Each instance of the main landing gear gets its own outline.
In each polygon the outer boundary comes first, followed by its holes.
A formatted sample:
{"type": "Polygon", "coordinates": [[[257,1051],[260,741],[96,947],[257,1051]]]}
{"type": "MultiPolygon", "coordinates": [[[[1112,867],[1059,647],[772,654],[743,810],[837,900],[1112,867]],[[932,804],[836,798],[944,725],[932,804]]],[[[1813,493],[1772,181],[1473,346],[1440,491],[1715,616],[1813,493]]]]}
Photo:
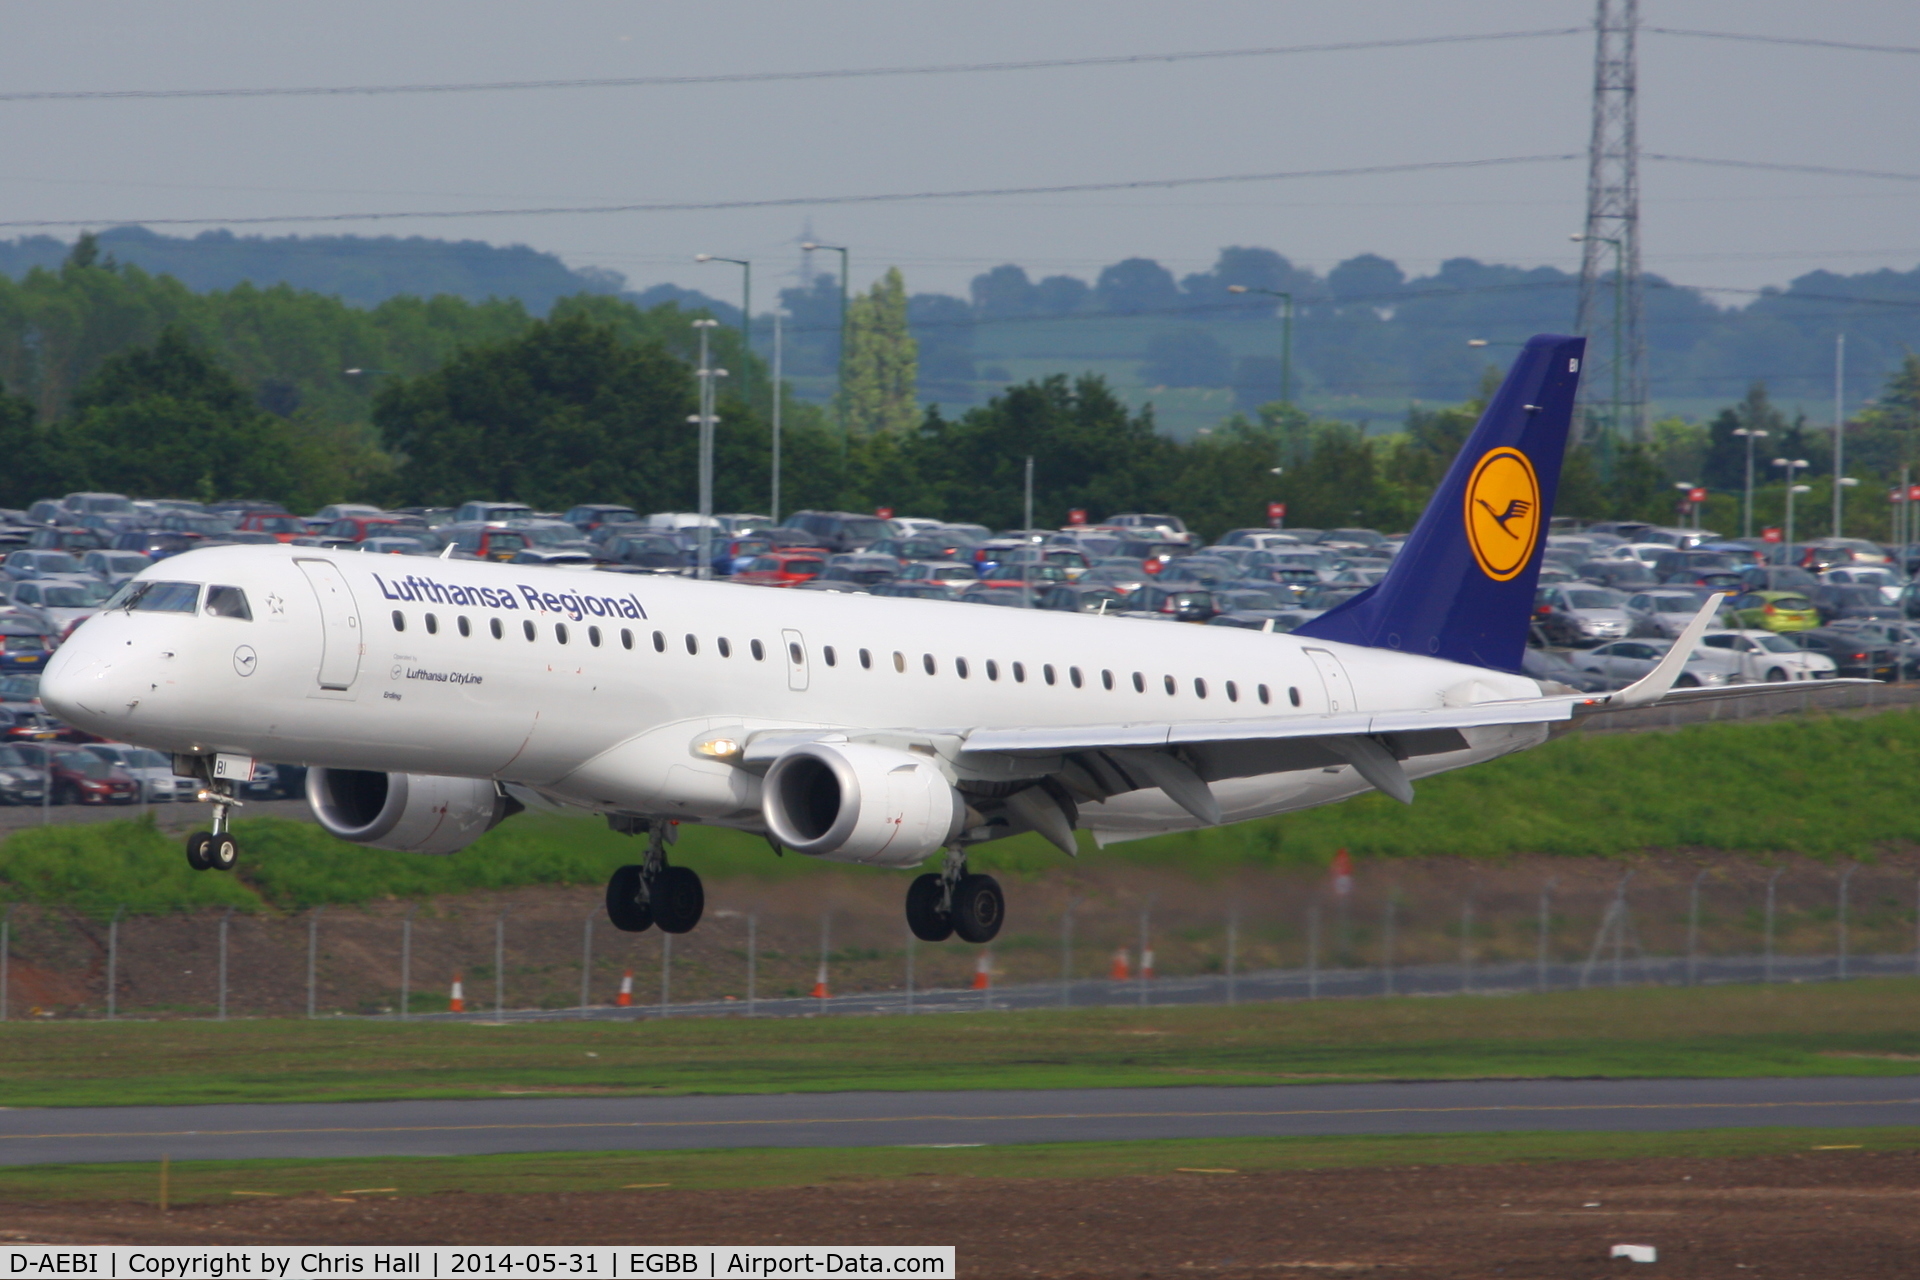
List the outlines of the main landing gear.
{"type": "Polygon", "coordinates": [[[994,877],[967,872],[964,848],[949,848],[942,872],[922,874],[910,884],[906,897],[906,915],[910,931],[921,940],[937,943],[957,934],[962,940],[978,944],[989,942],[999,933],[1005,918],[1005,900],[1001,889],[994,877]]]}
{"type": "Polygon", "coordinates": [[[665,821],[653,820],[647,827],[649,843],[644,863],[619,867],[608,880],[605,905],[610,922],[620,931],[639,933],[657,924],[665,933],[684,934],[695,928],[704,911],[704,888],[698,875],[690,868],[668,865],[665,847],[672,829],[665,821]]]}
{"type": "Polygon", "coordinates": [[[240,848],[229,830],[231,809],[243,804],[231,794],[231,783],[220,781],[208,781],[200,796],[213,804],[212,830],[191,833],[186,839],[186,855],[189,866],[198,871],[212,870],[231,871],[237,863],[240,848]]]}

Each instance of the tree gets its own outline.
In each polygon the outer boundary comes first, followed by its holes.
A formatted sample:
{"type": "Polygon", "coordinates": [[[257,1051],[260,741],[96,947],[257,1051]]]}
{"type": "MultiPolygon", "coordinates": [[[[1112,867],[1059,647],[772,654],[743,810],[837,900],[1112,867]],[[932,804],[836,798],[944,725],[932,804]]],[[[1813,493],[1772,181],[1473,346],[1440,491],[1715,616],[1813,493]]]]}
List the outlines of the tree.
{"type": "Polygon", "coordinates": [[[993,320],[1025,317],[1033,314],[1035,287],[1022,267],[1007,263],[974,277],[970,289],[973,311],[979,318],[993,320]]]}
{"type": "Polygon", "coordinates": [[[1220,387],[1228,384],[1232,375],[1232,354],[1224,344],[1205,329],[1193,327],[1156,332],[1147,342],[1143,370],[1150,383],[1174,387],[1220,387]]]}
{"type": "Polygon", "coordinates": [[[266,497],[297,502],[305,496],[300,479],[314,459],[285,425],[259,409],[243,386],[179,325],[166,327],[152,346],[132,349],[108,359],[77,391],[54,446],[79,483],[95,488],[134,493],[192,496],[206,500],[231,497],[266,497]]]}
{"type": "Polygon", "coordinates": [[[1181,296],[1171,273],[1152,259],[1131,258],[1103,269],[1097,280],[1094,292],[1101,308],[1108,313],[1122,315],[1171,311],[1180,308],[1181,296]]]}
{"type": "Polygon", "coordinates": [[[0,455],[8,458],[8,465],[0,475],[0,504],[21,508],[50,493],[62,491],[70,477],[60,468],[53,454],[47,433],[37,422],[32,403],[0,388],[0,455]]]}
{"type": "Polygon", "coordinates": [[[843,421],[850,434],[875,434],[910,429],[919,419],[916,394],[917,345],[908,325],[906,292],[899,268],[892,268],[868,293],[850,300],[847,329],[848,345],[845,374],[843,421]]]}

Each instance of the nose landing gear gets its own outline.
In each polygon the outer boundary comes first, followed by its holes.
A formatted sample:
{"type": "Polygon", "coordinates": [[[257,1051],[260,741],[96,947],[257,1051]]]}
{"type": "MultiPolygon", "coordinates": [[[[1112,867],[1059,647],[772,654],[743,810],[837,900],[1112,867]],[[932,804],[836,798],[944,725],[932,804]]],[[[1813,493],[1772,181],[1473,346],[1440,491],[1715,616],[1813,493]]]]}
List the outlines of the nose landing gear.
{"type": "Polygon", "coordinates": [[[228,829],[231,809],[244,803],[231,795],[231,783],[210,780],[199,796],[213,805],[212,830],[191,833],[186,839],[186,855],[189,865],[195,870],[232,871],[238,861],[239,849],[237,842],[228,829]]]}
{"type": "Polygon", "coordinates": [[[680,934],[690,932],[698,923],[704,912],[704,887],[697,873],[689,868],[669,865],[665,848],[675,829],[667,821],[655,819],[626,828],[631,835],[645,829],[650,840],[644,863],[619,867],[607,881],[606,902],[609,921],[622,932],[640,933],[657,924],[665,933],[680,934]]]}

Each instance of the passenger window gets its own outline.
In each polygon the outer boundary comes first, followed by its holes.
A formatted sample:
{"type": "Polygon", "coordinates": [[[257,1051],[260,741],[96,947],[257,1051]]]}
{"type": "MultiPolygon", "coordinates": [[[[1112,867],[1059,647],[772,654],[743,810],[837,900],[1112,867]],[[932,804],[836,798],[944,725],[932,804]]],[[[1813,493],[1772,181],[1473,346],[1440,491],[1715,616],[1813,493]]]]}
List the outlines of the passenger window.
{"type": "Polygon", "coordinates": [[[724,637],[719,637],[716,642],[719,655],[724,658],[731,657],[731,645],[729,640],[724,637]]]}
{"type": "Polygon", "coordinates": [[[985,669],[987,677],[990,681],[997,681],[999,677],[999,670],[996,660],[986,660],[985,669]]]}
{"type": "Polygon", "coordinates": [[[897,673],[904,673],[905,667],[905,662],[904,655],[898,651],[893,652],[893,664],[897,673]]]}
{"type": "Polygon", "coordinates": [[[930,654],[923,654],[923,667],[927,675],[934,675],[937,671],[937,666],[935,658],[930,654]]]}
{"type": "Polygon", "coordinates": [[[391,614],[391,621],[393,629],[397,632],[404,632],[406,626],[405,617],[402,611],[394,610],[391,614]]]}
{"type": "Polygon", "coordinates": [[[1076,666],[1069,668],[1069,676],[1071,685],[1075,688],[1083,687],[1083,678],[1081,670],[1076,666]]]}
{"type": "Polygon", "coordinates": [[[830,667],[837,665],[837,656],[834,646],[824,646],[822,651],[824,663],[830,667]]]}
{"type": "Polygon", "coordinates": [[[530,619],[523,621],[523,632],[526,639],[530,642],[536,640],[536,626],[530,619]]]}
{"type": "Polygon", "coordinates": [[[1055,670],[1051,664],[1043,664],[1042,670],[1044,682],[1050,686],[1056,684],[1056,677],[1055,670]]]}
{"type": "Polygon", "coordinates": [[[568,644],[569,636],[568,627],[563,622],[555,625],[555,635],[557,642],[563,645],[568,644]]]}
{"type": "Polygon", "coordinates": [[[239,587],[215,585],[209,588],[206,603],[207,616],[225,617],[251,621],[250,607],[244,591],[239,587]]]}
{"type": "Polygon", "coordinates": [[[1165,691],[1170,697],[1176,693],[1177,686],[1175,678],[1170,675],[1164,675],[1163,680],[1165,691]]]}
{"type": "Polygon", "coordinates": [[[1136,691],[1140,693],[1144,693],[1145,687],[1144,675],[1137,671],[1132,674],[1132,684],[1136,691]]]}
{"type": "Polygon", "coordinates": [[[652,632],[652,642],[656,652],[664,652],[666,647],[666,641],[663,633],[659,631],[652,632]]]}
{"type": "Polygon", "coordinates": [[[1026,675],[1024,664],[1016,661],[1012,665],[1012,670],[1015,682],[1024,682],[1026,675]]]}
{"type": "Polygon", "coordinates": [[[791,663],[796,666],[803,665],[805,661],[804,654],[799,643],[789,641],[788,650],[791,663]]]}
{"type": "Polygon", "coordinates": [[[749,646],[751,655],[755,661],[763,661],[765,654],[764,646],[760,640],[756,639],[751,641],[749,646]]]}
{"type": "Polygon", "coordinates": [[[590,626],[588,629],[588,636],[591,647],[599,647],[601,644],[601,634],[600,629],[596,626],[590,626]]]}
{"type": "Polygon", "coordinates": [[[436,615],[429,613],[425,615],[425,625],[426,629],[429,634],[437,634],[438,627],[436,615]]]}
{"type": "Polygon", "coordinates": [[[697,655],[698,651],[698,642],[696,636],[691,633],[687,633],[684,638],[684,643],[686,651],[689,655],[697,655]]]}
{"type": "Polygon", "coordinates": [[[620,633],[623,648],[630,650],[633,648],[633,636],[630,629],[622,629],[620,633]]]}
{"type": "Polygon", "coordinates": [[[470,637],[471,633],[471,628],[469,620],[466,616],[462,615],[457,617],[456,622],[458,632],[463,637],[470,637]]]}
{"type": "Polygon", "coordinates": [[[862,648],[859,652],[859,658],[860,664],[863,669],[870,669],[872,664],[871,655],[869,650],[862,648]]]}
{"type": "Polygon", "coordinates": [[[503,638],[503,628],[501,620],[498,617],[490,619],[489,625],[492,637],[498,640],[503,638]]]}
{"type": "Polygon", "coordinates": [[[1204,678],[1195,678],[1193,684],[1195,696],[1200,699],[1205,699],[1207,696],[1207,686],[1204,678]]]}
{"type": "MultiPolygon", "coordinates": [[[[1302,703],[1301,695],[1298,687],[1289,687],[1289,699],[1292,706],[1299,707],[1302,703]]],[[[1266,686],[1262,685],[1260,689],[1260,699],[1263,704],[1268,701],[1266,686]]]]}
{"type": "Polygon", "coordinates": [[[962,679],[967,679],[969,676],[969,665],[967,661],[964,657],[959,657],[954,660],[954,666],[956,674],[962,679]]]}
{"type": "Polygon", "coordinates": [[[1227,681],[1224,685],[1229,702],[1237,702],[1238,698],[1238,691],[1237,684],[1233,681],[1227,681]]]}
{"type": "Polygon", "coordinates": [[[1113,673],[1109,670],[1104,670],[1101,672],[1103,688],[1110,691],[1114,688],[1115,683],[1113,673]]]}

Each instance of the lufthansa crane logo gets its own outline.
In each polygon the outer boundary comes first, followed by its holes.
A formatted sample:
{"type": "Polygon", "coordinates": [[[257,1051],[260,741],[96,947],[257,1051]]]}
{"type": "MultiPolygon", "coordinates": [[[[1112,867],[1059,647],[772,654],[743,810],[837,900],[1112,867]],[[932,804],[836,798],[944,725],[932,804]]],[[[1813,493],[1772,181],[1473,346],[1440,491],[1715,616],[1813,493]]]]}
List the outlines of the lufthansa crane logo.
{"type": "Polygon", "coordinates": [[[1469,545],[1481,570],[1496,581],[1509,581],[1518,575],[1528,563],[1536,546],[1543,519],[1538,478],[1528,458],[1515,448],[1501,447],[1487,452],[1476,465],[1466,485],[1464,519],[1469,545]]]}

